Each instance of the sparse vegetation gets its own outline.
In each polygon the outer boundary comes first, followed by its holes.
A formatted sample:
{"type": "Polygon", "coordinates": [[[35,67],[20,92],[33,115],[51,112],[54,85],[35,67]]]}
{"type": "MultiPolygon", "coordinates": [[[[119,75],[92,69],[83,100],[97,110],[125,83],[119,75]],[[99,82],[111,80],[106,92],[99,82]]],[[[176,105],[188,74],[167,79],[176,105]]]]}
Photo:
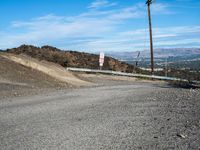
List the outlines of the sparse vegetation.
{"type": "MultiPolygon", "coordinates": [[[[34,58],[36,58],[40,60],[44,60],[60,64],[64,67],[72,67],[85,68],[98,69],[99,67],[99,57],[98,55],[81,52],[71,51],[63,51],[54,47],[49,46],[37,47],[29,45],[23,45],[19,47],[11,49],[7,49],[7,52],[17,54],[25,54],[34,58]]],[[[110,70],[126,72],[133,72],[133,71],[138,73],[142,71],[141,70],[127,63],[118,61],[119,60],[109,57],[105,57],[105,60],[103,69],[110,70]]]]}

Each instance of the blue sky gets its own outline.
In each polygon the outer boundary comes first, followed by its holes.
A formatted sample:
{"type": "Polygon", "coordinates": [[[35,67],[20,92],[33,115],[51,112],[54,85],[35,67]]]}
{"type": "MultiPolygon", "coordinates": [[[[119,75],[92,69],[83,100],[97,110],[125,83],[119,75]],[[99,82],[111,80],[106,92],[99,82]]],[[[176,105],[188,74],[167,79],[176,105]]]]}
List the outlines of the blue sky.
{"type": "MultiPolygon", "coordinates": [[[[145,0],[62,0],[0,0],[0,49],[12,48],[24,44],[30,44],[38,46],[47,45],[55,46],[62,49],[67,49],[91,52],[104,51],[135,51],[147,49],[149,48],[149,39],[147,13],[147,9],[145,5],[145,0]]],[[[153,36],[155,48],[175,48],[200,47],[200,0],[155,0],[151,7],[152,11],[153,36]]]]}

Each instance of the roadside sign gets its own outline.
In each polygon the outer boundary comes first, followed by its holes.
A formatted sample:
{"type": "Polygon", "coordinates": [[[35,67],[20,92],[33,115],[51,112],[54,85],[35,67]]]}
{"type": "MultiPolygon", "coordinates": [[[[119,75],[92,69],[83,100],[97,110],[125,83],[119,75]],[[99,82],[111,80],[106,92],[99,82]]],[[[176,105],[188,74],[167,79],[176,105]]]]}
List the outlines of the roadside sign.
{"type": "Polygon", "coordinates": [[[99,63],[100,67],[102,67],[104,63],[104,59],[105,55],[103,52],[101,52],[99,58],[99,63]]]}

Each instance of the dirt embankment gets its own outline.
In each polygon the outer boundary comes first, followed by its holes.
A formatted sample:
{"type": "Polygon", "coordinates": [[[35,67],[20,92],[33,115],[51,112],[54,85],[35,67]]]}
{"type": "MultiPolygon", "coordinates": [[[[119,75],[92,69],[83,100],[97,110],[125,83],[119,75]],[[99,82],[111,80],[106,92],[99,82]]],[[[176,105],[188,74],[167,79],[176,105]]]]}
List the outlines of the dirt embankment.
{"type": "Polygon", "coordinates": [[[35,94],[35,93],[51,89],[53,90],[63,88],[86,86],[90,85],[90,83],[79,79],[71,73],[68,72],[61,66],[60,65],[45,61],[39,61],[37,60],[24,55],[17,55],[4,53],[0,53],[0,63],[1,61],[0,70],[0,92],[1,98],[5,96],[5,97],[10,96],[17,96],[31,94],[35,94]]]}
{"type": "Polygon", "coordinates": [[[41,72],[22,65],[3,57],[0,54],[0,63],[1,61],[0,70],[0,98],[3,98],[9,96],[17,96],[29,94],[33,93],[33,94],[41,90],[39,89],[51,88],[64,87],[68,87],[69,85],[65,83],[59,81],[41,72]]]}
{"type": "MultiPolygon", "coordinates": [[[[98,69],[99,67],[99,57],[98,55],[80,52],[70,51],[63,51],[54,47],[48,46],[38,47],[27,45],[23,45],[17,48],[9,49],[8,48],[7,52],[17,54],[25,54],[34,58],[36,58],[40,60],[44,60],[52,62],[57,63],[64,67],[74,67],[85,68],[98,69]]],[[[121,62],[113,58],[109,57],[105,57],[105,61],[103,69],[110,70],[126,72],[132,72],[135,70],[137,71],[138,69],[133,66],[123,62],[121,62]]]]}
{"type": "Polygon", "coordinates": [[[79,79],[76,77],[71,73],[67,71],[61,66],[57,64],[45,61],[38,61],[38,60],[25,55],[17,55],[9,54],[5,53],[2,57],[6,58],[20,64],[42,72],[62,82],[64,82],[74,86],[80,86],[89,84],[89,83],[79,79]]]}

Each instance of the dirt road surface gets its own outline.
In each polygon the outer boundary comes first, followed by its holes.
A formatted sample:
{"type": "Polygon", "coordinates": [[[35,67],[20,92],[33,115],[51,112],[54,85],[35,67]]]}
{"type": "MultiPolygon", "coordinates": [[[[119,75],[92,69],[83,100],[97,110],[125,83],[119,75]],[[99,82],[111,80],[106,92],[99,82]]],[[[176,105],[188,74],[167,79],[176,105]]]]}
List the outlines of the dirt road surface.
{"type": "Polygon", "coordinates": [[[72,150],[95,150],[102,149],[109,150],[113,149],[122,150],[191,150],[200,150],[200,91],[198,90],[172,88],[164,83],[142,82],[116,82],[109,79],[100,86],[61,90],[46,94],[42,94],[35,96],[28,96],[15,98],[0,98],[0,149],[5,150],[9,150],[13,149],[18,150],[46,149],[51,150],[63,149],[72,150]]]}

